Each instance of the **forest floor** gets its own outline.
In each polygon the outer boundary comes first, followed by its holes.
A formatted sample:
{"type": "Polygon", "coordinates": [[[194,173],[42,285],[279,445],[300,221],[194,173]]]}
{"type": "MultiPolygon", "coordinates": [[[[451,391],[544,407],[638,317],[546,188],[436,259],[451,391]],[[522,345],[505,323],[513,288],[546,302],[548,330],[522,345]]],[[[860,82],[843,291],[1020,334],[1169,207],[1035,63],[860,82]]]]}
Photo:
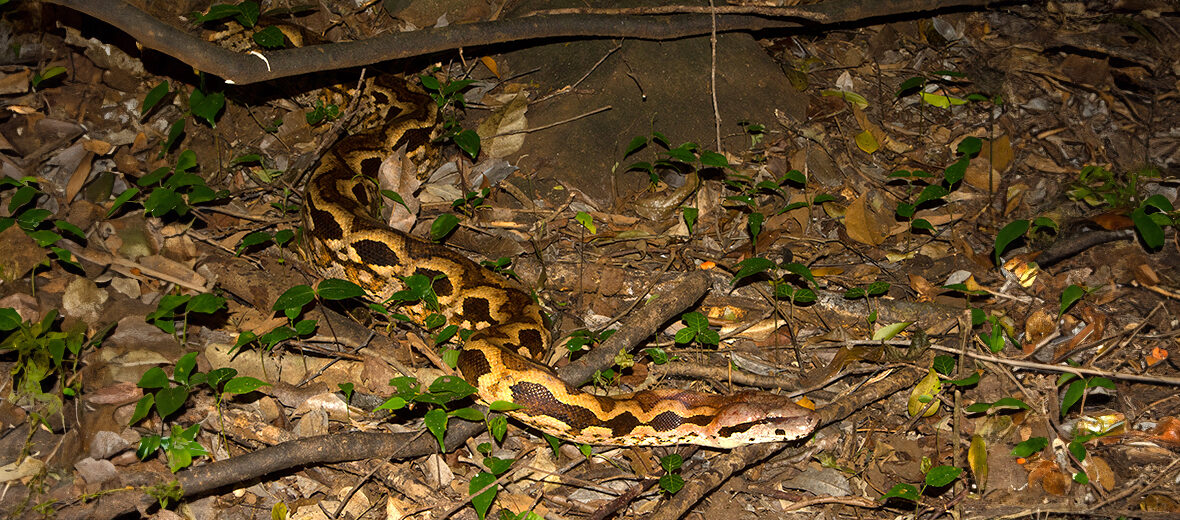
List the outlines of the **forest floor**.
{"type": "MultiPolygon", "coordinates": [[[[227,85],[162,54],[141,51],[121,31],[64,8],[32,2],[1,5],[0,251],[0,363],[0,514],[10,517],[111,517],[125,513],[202,518],[483,518],[865,518],[1176,517],[1180,508],[1180,352],[1180,215],[1180,17],[1173,2],[1055,2],[887,20],[802,32],[737,33],[664,42],[601,39],[512,44],[249,85],[227,85]],[[360,79],[391,72],[442,97],[437,157],[381,181],[405,202],[389,221],[510,272],[545,307],[557,345],[551,364],[560,368],[597,346],[642,308],[666,306],[659,330],[597,370],[589,389],[614,394],[649,388],[687,388],[721,394],[755,388],[791,395],[821,414],[822,426],[802,441],[734,450],[553,444],[522,423],[491,421],[441,450],[435,435],[462,423],[473,398],[440,404],[442,390],[413,392],[390,381],[411,376],[425,387],[451,370],[444,361],[459,341],[324,288],[299,253],[303,184],[316,161],[342,134],[367,125],[377,108],[360,79]],[[356,430],[384,432],[414,448],[360,460],[312,460],[299,439],[341,444],[356,430]],[[221,464],[257,451],[272,459],[242,459],[250,472],[193,493],[221,464]],[[705,280],[706,296],[673,309],[688,280],[705,280]],[[372,411],[393,394],[411,403],[393,414],[372,411]],[[440,410],[450,410],[449,426],[429,423],[440,410]]],[[[274,1],[251,29],[240,24],[244,3],[198,24],[208,1],[150,3],[149,14],[213,44],[243,50],[296,24],[328,41],[363,39],[386,31],[494,18],[482,4],[439,0],[388,13],[385,1],[344,13],[274,1]]]]}

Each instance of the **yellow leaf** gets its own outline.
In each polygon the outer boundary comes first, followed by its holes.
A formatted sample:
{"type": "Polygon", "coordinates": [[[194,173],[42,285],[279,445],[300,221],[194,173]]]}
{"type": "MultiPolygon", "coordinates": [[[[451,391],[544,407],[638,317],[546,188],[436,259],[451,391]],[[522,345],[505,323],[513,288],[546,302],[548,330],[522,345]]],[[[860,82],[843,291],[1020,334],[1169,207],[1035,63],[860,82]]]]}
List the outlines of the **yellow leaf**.
{"type": "Polygon", "coordinates": [[[962,105],[966,103],[966,101],[962,99],[949,96],[935,94],[923,92],[921,95],[921,99],[925,102],[933,106],[940,108],[948,108],[952,105],[962,105]]]}
{"type": "Polygon", "coordinates": [[[911,417],[916,415],[926,408],[926,412],[922,416],[927,417],[934,415],[940,408],[940,402],[936,402],[927,409],[927,405],[941,389],[941,381],[937,373],[931,368],[928,372],[927,376],[917,383],[911,393],[908,402],[908,413],[911,417]]]}
{"type": "Polygon", "coordinates": [[[869,131],[863,131],[855,136],[855,141],[858,147],[863,151],[869,154],[873,153],[879,149],[879,145],[877,141],[869,131]]]}
{"type": "Polygon", "coordinates": [[[493,58],[486,56],[480,58],[481,61],[490,72],[498,78],[500,78],[500,74],[498,71],[498,66],[496,62],[493,58]]]}
{"type": "Polygon", "coordinates": [[[988,474],[987,451],[986,442],[981,435],[976,434],[972,436],[968,454],[968,463],[977,484],[981,496],[986,489],[988,474]]]}

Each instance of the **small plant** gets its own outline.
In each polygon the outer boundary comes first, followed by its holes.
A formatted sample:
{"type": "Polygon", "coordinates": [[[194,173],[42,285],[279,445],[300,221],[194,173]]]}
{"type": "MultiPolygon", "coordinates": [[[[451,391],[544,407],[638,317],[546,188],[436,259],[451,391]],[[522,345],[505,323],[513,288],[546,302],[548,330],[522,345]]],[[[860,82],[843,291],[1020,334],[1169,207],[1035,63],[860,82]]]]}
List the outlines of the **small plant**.
{"type": "Polygon", "coordinates": [[[140,194],[140,189],[149,190],[148,196],[141,201],[147,215],[161,217],[171,213],[181,217],[186,216],[195,205],[227,197],[228,191],[215,191],[207,186],[203,177],[191,172],[197,165],[197,155],[190,150],[186,150],[179,155],[176,163],[171,167],[166,166],[158,168],[138,179],[136,183],[139,187],[132,187],[118,195],[107,213],[108,218],[128,201],[140,194]]]}
{"type": "Polygon", "coordinates": [[[190,313],[213,314],[225,308],[225,298],[210,294],[201,294],[194,296],[175,294],[164,295],[159,302],[156,310],[146,316],[146,321],[158,327],[163,331],[176,336],[177,332],[176,324],[179,320],[181,324],[179,340],[185,342],[188,320],[190,313]]]}
{"type": "Polygon", "coordinates": [[[966,170],[972,158],[978,155],[982,148],[982,141],[974,137],[967,137],[960,142],[957,148],[960,158],[944,169],[942,181],[931,184],[932,175],[922,170],[909,171],[901,169],[888,177],[906,181],[912,189],[919,185],[923,186],[921,192],[910,202],[899,202],[895,211],[899,218],[909,221],[912,228],[918,230],[933,231],[935,227],[928,221],[921,218],[914,219],[915,212],[922,207],[941,203],[966,175],[966,170]]]}
{"type": "Polygon", "coordinates": [[[718,332],[709,328],[708,320],[701,314],[697,312],[690,312],[682,315],[682,321],[686,326],[675,333],[675,342],[679,344],[685,344],[695,342],[705,346],[710,345],[715,347],[719,344],[720,338],[718,332]]]}
{"type": "MultiPolygon", "coordinates": [[[[33,177],[25,177],[19,180],[5,177],[0,180],[0,190],[11,188],[16,190],[11,196],[7,209],[11,217],[0,217],[0,231],[4,231],[14,224],[18,226],[41,247],[47,248],[57,261],[66,266],[81,270],[81,266],[69,251],[56,244],[65,238],[61,233],[69,235],[73,241],[84,244],[86,240],[84,231],[66,220],[52,219],[53,213],[46,209],[37,207],[36,203],[44,193],[40,190],[37,179],[33,177]]],[[[2,273],[6,276],[12,273],[2,273]]]]}
{"type": "Polygon", "coordinates": [[[308,124],[314,126],[324,122],[329,122],[338,119],[340,115],[340,110],[338,105],[331,103],[325,105],[323,100],[317,100],[316,105],[312,110],[306,113],[305,117],[308,124]]]}
{"type": "Polygon", "coordinates": [[[442,133],[437,140],[454,142],[463,152],[473,159],[478,156],[480,149],[480,137],[475,131],[463,128],[451,112],[451,108],[463,109],[466,105],[461,92],[475,81],[470,79],[441,81],[429,74],[422,74],[420,78],[421,83],[436,104],[439,110],[445,117],[441,127],[442,133]]]}
{"type": "Polygon", "coordinates": [[[61,76],[67,72],[67,68],[60,66],[54,66],[44,70],[44,71],[34,73],[31,79],[31,83],[34,90],[36,90],[43,83],[54,78],[61,76]]]}
{"type": "Polygon", "coordinates": [[[1084,398],[1088,390],[1092,388],[1104,388],[1110,391],[1115,391],[1115,385],[1110,379],[1103,377],[1083,377],[1070,373],[1064,373],[1056,380],[1056,386],[1066,388],[1062,398],[1061,412],[1062,418],[1076,405],[1084,406],[1084,398]]]}
{"type": "Polygon", "coordinates": [[[922,466],[925,476],[920,488],[911,484],[901,483],[895,485],[878,499],[884,502],[891,498],[897,498],[917,503],[920,502],[921,495],[929,488],[942,488],[951,484],[962,474],[963,469],[953,466],[944,465],[932,467],[932,462],[927,458],[923,457],[922,466]]]}
{"type": "Polygon", "coordinates": [[[484,206],[484,202],[490,191],[487,187],[477,191],[471,191],[465,194],[462,198],[452,201],[452,209],[469,218],[474,216],[476,210],[484,206]]]}
{"type": "MultiPolygon", "coordinates": [[[[204,13],[192,13],[191,18],[198,24],[232,19],[247,29],[254,29],[261,16],[284,14],[293,14],[290,9],[276,9],[262,13],[258,3],[252,0],[246,0],[236,4],[214,4],[204,13]]],[[[285,46],[284,35],[278,27],[268,26],[253,32],[252,38],[256,44],[267,49],[277,49],[285,46]]]]}
{"type": "Polygon", "coordinates": [[[475,475],[469,483],[470,500],[480,520],[484,519],[499,490],[499,485],[494,484],[498,477],[510,469],[516,459],[502,459],[491,456],[491,444],[483,443],[476,448],[480,453],[484,454],[482,464],[486,470],[482,470],[475,475]]]}
{"type": "Polygon", "coordinates": [[[679,474],[679,470],[682,465],[683,461],[682,457],[678,454],[673,453],[660,458],[660,465],[665,470],[665,474],[659,478],[659,485],[662,490],[670,495],[675,493],[682,489],[685,483],[683,477],[679,474]]]}
{"type": "Polygon", "coordinates": [[[244,236],[235,249],[235,255],[240,255],[247,249],[269,243],[273,243],[281,248],[292,243],[292,241],[295,237],[295,231],[288,229],[284,229],[273,233],[266,231],[255,231],[244,236]]]}
{"type": "Polygon", "coordinates": [[[768,259],[757,257],[751,257],[736,264],[737,271],[731,280],[732,285],[742,280],[759,275],[770,275],[769,281],[776,299],[783,299],[795,304],[810,303],[816,301],[816,282],[810,270],[805,265],[797,263],[786,263],[779,265],[768,259]],[[779,269],[784,270],[790,276],[774,277],[775,272],[779,269]],[[804,286],[801,288],[795,287],[796,283],[804,286]]]}
{"type": "Polygon", "coordinates": [[[653,144],[663,149],[654,162],[639,161],[626,166],[625,171],[646,171],[650,181],[654,186],[659,180],[659,171],[665,170],[685,174],[707,168],[732,169],[725,156],[716,152],[701,149],[696,143],[686,142],[674,148],[670,147],[670,142],[664,134],[652,131],[649,142],[649,136],[637,136],[632,139],[624,150],[624,159],[653,144]]]}
{"type": "MultiPolygon", "coordinates": [[[[197,353],[191,352],[181,357],[174,366],[171,379],[160,367],[153,367],[147,370],[137,384],[142,389],[155,391],[147,393],[137,403],[129,424],[133,425],[144,419],[154,409],[161,420],[166,420],[183,407],[189,396],[203,385],[214,391],[219,411],[223,393],[234,395],[248,393],[268,384],[255,378],[246,376],[236,377],[237,371],[231,368],[215,369],[206,374],[195,371],[197,353]]],[[[184,428],[173,424],[171,436],[150,435],[142,438],[136,453],[142,460],[162,448],[168,458],[170,469],[175,472],[192,464],[193,457],[207,455],[206,450],[194,439],[199,430],[199,424],[184,428]]]]}
{"type": "Polygon", "coordinates": [[[298,319],[307,305],[317,299],[327,301],[342,300],[364,296],[366,293],[363,288],[347,280],[329,278],[321,281],[315,289],[308,285],[300,285],[292,287],[279,296],[271,309],[275,311],[282,311],[288,320],[288,324],[279,326],[260,336],[250,331],[240,333],[235,343],[234,350],[257,341],[267,352],[280,342],[297,337],[310,336],[318,326],[316,320],[306,319],[298,319]]]}
{"type": "Polygon", "coordinates": [[[59,313],[52,309],[40,321],[24,321],[13,308],[0,308],[0,332],[3,336],[0,346],[0,352],[13,352],[17,355],[11,369],[13,378],[9,399],[18,404],[35,406],[29,415],[35,423],[45,423],[46,417],[61,412],[64,396],[76,396],[79,390],[79,382],[74,382],[62,388],[59,395],[46,388],[47,384],[55,379],[67,381],[66,375],[76,371],[79,354],[88,343],[82,330],[66,331],[55,330],[59,313]]]}

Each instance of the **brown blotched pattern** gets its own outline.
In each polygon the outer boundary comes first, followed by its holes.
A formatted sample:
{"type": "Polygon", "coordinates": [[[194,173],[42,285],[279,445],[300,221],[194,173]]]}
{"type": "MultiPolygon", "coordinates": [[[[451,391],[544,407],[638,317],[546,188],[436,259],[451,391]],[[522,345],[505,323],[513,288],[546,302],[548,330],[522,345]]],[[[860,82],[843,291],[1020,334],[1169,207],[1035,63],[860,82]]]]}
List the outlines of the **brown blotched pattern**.
{"type": "Polygon", "coordinates": [[[381,198],[371,183],[387,153],[403,148],[412,161],[427,157],[436,116],[431,98],[392,76],[376,77],[369,94],[372,101],[388,110],[373,121],[372,128],[340,140],[321,161],[309,182],[304,199],[308,259],[327,277],[348,278],[383,300],[402,288],[400,278],[416,273],[431,278],[442,311],[453,324],[477,331],[462,345],[457,367],[485,402],[510,401],[521,407],[507,414],[545,432],[577,442],[620,445],[660,445],[688,443],[719,447],[802,438],[811,432],[818,421],[814,413],[781,396],[756,391],[724,396],[680,390],[657,390],[612,397],[590,395],[561,381],[552,370],[535,362],[547,349],[551,340],[540,308],[525,291],[449,249],[390,228],[373,217],[374,206],[381,198]]]}

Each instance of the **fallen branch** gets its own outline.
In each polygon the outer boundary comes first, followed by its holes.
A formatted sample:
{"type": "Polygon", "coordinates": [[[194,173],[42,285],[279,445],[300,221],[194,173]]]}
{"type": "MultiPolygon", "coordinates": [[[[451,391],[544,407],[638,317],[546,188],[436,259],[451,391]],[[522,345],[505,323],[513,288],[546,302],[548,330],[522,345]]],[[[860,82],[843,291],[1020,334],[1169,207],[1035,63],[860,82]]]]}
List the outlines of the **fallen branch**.
{"type": "MultiPolygon", "coordinates": [[[[508,42],[557,38],[631,38],[647,40],[668,40],[711,33],[714,29],[711,13],[697,13],[646,15],[616,14],[564,14],[529,16],[502,20],[459,24],[408,32],[393,32],[362,40],[264,52],[240,53],[225,49],[153,17],[143,11],[120,0],[44,0],[88,15],[108,23],[127,33],[141,45],[173,57],[197,69],[223,78],[229,83],[246,84],[317,72],[369,65],[379,62],[462,48],[508,42]]],[[[721,14],[716,16],[716,33],[820,26],[813,20],[822,20],[824,25],[837,24],[896,16],[975,8],[1003,3],[990,0],[883,0],[872,2],[857,0],[834,0],[786,9],[773,17],[763,8],[756,14],[721,14]]],[[[681,11],[693,10],[685,6],[681,11]]]]}

